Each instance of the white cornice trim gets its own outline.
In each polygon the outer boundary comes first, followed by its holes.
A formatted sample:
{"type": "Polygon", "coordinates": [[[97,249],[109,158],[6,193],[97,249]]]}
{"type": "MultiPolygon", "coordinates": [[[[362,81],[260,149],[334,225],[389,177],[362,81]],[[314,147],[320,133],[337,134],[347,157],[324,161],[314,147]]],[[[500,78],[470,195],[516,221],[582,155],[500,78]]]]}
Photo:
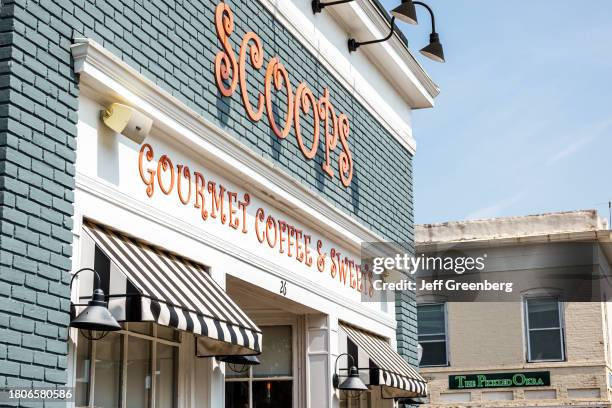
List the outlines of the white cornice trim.
{"type": "Polygon", "coordinates": [[[99,179],[93,178],[81,173],[77,172],[76,179],[76,189],[130,213],[136,218],[140,217],[182,235],[194,241],[253,266],[303,289],[311,293],[315,293],[354,312],[358,313],[367,319],[371,319],[391,328],[396,328],[396,321],[384,313],[363,306],[363,304],[304,277],[271,261],[218,236],[210,233],[203,229],[195,227],[193,225],[132,197],[122,192],[111,184],[99,179]]]}
{"type": "Polygon", "coordinates": [[[246,188],[263,200],[268,202],[331,238],[340,242],[349,249],[359,251],[362,242],[385,241],[382,237],[361,224],[356,220],[335,207],[313,190],[308,188],[270,162],[254,152],[208,120],[199,115],[183,103],[153,83],[127,64],[95,42],[88,39],[77,39],[72,48],[75,72],[81,75],[81,85],[92,87],[100,98],[128,103],[154,119],[154,126],[199,153],[214,170],[220,171],[237,184],[246,188]]]}
{"type": "MultiPolygon", "coordinates": [[[[366,49],[359,51],[374,56],[369,50],[377,50],[384,53],[383,61],[391,61],[386,63],[377,65],[384,75],[395,84],[415,109],[433,107],[433,100],[440,94],[440,89],[416,59],[408,47],[401,39],[396,32],[391,41],[374,45],[366,49]],[[419,98],[414,97],[418,92],[419,98]],[[397,76],[401,71],[401,77],[397,76]]],[[[375,38],[386,35],[389,31],[389,22],[372,0],[357,0],[346,4],[325,9],[324,13],[328,13],[343,26],[355,32],[351,33],[369,35],[375,38]]],[[[287,10],[288,0],[258,0],[265,6],[305,45],[318,54],[318,50],[310,35],[299,26],[287,10]]],[[[343,74],[334,68],[336,64],[325,55],[321,54],[322,59],[326,62],[326,67],[341,79],[343,74]]],[[[310,0],[303,0],[309,4],[310,0]]]]}

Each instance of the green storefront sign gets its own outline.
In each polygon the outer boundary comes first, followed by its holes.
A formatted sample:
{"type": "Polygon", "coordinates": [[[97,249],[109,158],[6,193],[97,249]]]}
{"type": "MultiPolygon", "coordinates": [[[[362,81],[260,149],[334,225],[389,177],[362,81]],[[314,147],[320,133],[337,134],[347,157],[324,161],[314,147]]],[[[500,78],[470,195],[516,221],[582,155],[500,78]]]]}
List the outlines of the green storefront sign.
{"type": "Polygon", "coordinates": [[[449,375],[449,389],[467,389],[490,388],[530,387],[541,386],[550,386],[550,372],[546,371],[540,372],[506,373],[490,373],[462,375],[449,375]]]}

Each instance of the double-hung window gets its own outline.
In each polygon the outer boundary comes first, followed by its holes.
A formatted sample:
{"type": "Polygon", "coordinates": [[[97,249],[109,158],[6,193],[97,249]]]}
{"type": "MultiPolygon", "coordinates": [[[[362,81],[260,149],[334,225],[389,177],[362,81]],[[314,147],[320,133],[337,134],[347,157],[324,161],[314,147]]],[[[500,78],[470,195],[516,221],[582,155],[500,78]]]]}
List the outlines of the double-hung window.
{"type": "Polygon", "coordinates": [[[526,338],[527,348],[527,362],[548,361],[562,361],[565,359],[564,350],[564,332],[562,314],[562,308],[558,298],[554,297],[536,297],[532,298],[526,298],[524,303],[525,311],[526,338]]]}
{"type": "Polygon", "coordinates": [[[446,324],[446,308],[444,303],[437,303],[435,304],[423,304],[417,306],[418,336],[418,340],[423,349],[422,357],[420,363],[420,367],[435,366],[446,366],[449,364],[448,357],[448,350],[446,324]]]}

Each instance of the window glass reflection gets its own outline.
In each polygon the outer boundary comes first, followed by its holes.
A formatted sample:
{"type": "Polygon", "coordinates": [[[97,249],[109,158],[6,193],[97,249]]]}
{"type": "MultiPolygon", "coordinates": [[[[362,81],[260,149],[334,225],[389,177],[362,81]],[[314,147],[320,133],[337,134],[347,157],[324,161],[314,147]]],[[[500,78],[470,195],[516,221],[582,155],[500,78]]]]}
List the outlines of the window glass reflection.
{"type": "Polygon", "coordinates": [[[158,343],[156,353],[157,357],[156,362],[156,383],[155,393],[156,407],[171,407],[175,405],[176,397],[176,377],[177,348],[160,343],[158,343]]]}
{"type": "Polygon", "coordinates": [[[246,382],[226,382],[225,387],[225,408],[249,408],[249,394],[248,389],[249,383],[245,381],[246,382]]]}
{"type": "Polygon", "coordinates": [[[90,380],[91,358],[91,342],[86,338],[79,331],[77,353],[77,360],[75,386],[75,402],[76,406],[84,406],[88,404],[89,393],[88,392],[90,380]]]}
{"type": "Polygon", "coordinates": [[[151,341],[128,335],[127,369],[127,375],[126,404],[128,408],[146,407],[149,406],[149,402],[151,387],[151,375],[150,371],[151,355],[151,341]]]}
{"type": "Polygon", "coordinates": [[[97,408],[118,408],[120,403],[121,367],[121,335],[116,333],[110,333],[100,340],[96,340],[95,369],[94,403],[97,408]]]}
{"type": "Polygon", "coordinates": [[[253,381],[253,408],[267,408],[292,407],[292,381],[253,381]]]}
{"type": "Polygon", "coordinates": [[[292,376],[292,326],[270,326],[262,328],[263,338],[263,351],[259,358],[261,364],[253,367],[253,373],[254,377],[292,376]]]}

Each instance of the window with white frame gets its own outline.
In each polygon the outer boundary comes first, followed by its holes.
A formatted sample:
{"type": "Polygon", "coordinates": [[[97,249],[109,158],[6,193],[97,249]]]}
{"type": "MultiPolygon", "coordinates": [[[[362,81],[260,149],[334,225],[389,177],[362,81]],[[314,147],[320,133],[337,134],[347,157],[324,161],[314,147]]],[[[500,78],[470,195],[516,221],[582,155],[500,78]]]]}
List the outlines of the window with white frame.
{"type": "Polygon", "coordinates": [[[287,325],[260,327],[263,335],[263,352],[258,357],[262,364],[250,367],[245,373],[236,373],[226,366],[225,408],[255,408],[278,407],[289,408],[293,406],[293,387],[294,383],[293,364],[293,345],[292,326],[287,325]]]}
{"type": "Polygon", "coordinates": [[[531,297],[524,300],[527,352],[527,362],[546,361],[562,361],[565,359],[564,350],[564,334],[561,303],[558,298],[554,297],[531,297]]]}
{"type": "Polygon", "coordinates": [[[449,364],[448,357],[448,350],[446,324],[446,308],[444,303],[438,303],[434,304],[425,304],[417,305],[418,341],[421,345],[423,350],[420,367],[435,366],[446,366],[449,364]]]}
{"type": "Polygon", "coordinates": [[[90,341],[79,334],[77,349],[75,407],[118,408],[177,408],[177,368],[181,333],[171,328],[147,323],[123,323],[124,330],[110,333],[100,340],[90,341]]]}

